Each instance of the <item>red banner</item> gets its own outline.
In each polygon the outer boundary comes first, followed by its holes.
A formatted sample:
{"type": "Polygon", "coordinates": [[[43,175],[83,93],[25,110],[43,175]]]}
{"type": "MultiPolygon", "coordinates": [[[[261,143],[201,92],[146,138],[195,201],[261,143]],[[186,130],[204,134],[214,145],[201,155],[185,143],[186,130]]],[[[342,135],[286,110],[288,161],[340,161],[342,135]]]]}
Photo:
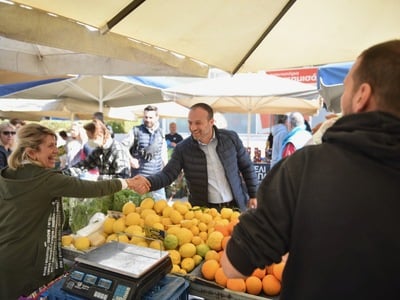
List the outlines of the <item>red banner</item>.
{"type": "Polygon", "coordinates": [[[302,82],[302,83],[315,84],[317,83],[317,69],[318,68],[315,67],[311,68],[306,68],[290,69],[284,70],[268,71],[265,73],[272,75],[302,82]]]}

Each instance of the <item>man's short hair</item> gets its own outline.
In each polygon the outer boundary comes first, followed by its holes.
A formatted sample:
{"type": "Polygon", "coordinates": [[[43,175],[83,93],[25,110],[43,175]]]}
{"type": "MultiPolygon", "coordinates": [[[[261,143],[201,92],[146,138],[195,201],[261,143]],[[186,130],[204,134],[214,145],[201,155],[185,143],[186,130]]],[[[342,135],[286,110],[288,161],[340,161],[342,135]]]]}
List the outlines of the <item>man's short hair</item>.
{"type": "Polygon", "coordinates": [[[190,110],[192,110],[196,108],[201,108],[207,111],[208,113],[208,119],[210,120],[214,117],[214,113],[212,107],[209,105],[205,103],[196,103],[190,107],[190,110]]]}

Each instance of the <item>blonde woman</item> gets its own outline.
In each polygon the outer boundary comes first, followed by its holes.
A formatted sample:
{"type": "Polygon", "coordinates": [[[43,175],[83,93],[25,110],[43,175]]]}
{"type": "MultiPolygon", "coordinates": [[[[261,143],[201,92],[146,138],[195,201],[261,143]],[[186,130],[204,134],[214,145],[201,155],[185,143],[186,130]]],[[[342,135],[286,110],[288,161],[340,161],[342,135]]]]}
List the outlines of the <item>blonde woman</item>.
{"type": "Polygon", "coordinates": [[[15,143],[16,133],[16,129],[12,124],[8,122],[3,122],[5,123],[0,124],[0,169],[5,167],[8,165],[7,160],[13,149],[14,143],[15,143]]]}
{"type": "Polygon", "coordinates": [[[57,141],[57,136],[54,131],[41,125],[32,123],[26,125],[19,129],[17,146],[9,157],[9,166],[0,170],[0,295],[0,299],[16,299],[20,296],[28,295],[64,272],[63,258],[61,250],[61,239],[63,219],[61,197],[70,197],[87,198],[104,196],[115,193],[125,188],[136,189],[137,179],[116,179],[97,181],[89,181],[65,175],[54,169],[58,154],[57,141]]]}

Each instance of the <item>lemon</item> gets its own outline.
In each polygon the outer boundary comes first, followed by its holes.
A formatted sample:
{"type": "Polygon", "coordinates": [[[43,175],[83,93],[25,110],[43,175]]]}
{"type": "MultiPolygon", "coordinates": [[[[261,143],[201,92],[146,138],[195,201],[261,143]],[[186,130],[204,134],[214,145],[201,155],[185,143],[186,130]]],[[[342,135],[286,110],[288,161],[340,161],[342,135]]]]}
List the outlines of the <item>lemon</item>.
{"type": "MultiPolygon", "coordinates": [[[[143,232],[135,232],[137,233],[133,233],[135,234],[131,236],[130,243],[133,244],[137,245],[143,242],[146,242],[145,235],[145,233],[143,232]]],[[[146,245],[147,247],[147,242],[146,245]]]]}
{"type": "Polygon", "coordinates": [[[173,208],[169,206],[167,206],[163,209],[162,214],[162,216],[167,218],[171,216],[170,215],[173,210],[173,208]]]}
{"type": "Polygon", "coordinates": [[[141,203],[140,202],[140,207],[143,209],[151,209],[153,208],[155,203],[154,199],[153,199],[149,197],[148,197],[144,199],[143,199],[141,203]]]}
{"type": "Polygon", "coordinates": [[[230,219],[233,212],[232,208],[229,208],[225,207],[221,209],[221,217],[224,219],[230,219]]]}
{"type": "Polygon", "coordinates": [[[170,213],[169,219],[170,218],[173,224],[180,224],[180,223],[183,219],[183,217],[177,210],[173,209],[170,213]]]}
{"type": "Polygon", "coordinates": [[[172,250],[177,248],[179,244],[179,242],[177,236],[173,234],[167,234],[167,235],[164,239],[164,245],[167,250],[172,250]]]}
{"type": "Polygon", "coordinates": [[[164,199],[162,199],[156,202],[155,203],[153,208],[157,214],[162,214],[162,213],[164,209],[164,208],[168,206],[168,202],[164,199]]]}
{"type": "Polygon", "coordinates": [[[133,202],[129,201],[130,202],[125,203],[122,208],[122,212],[124,215],[128,215],[130,213],[135,212],[136,208],[135,204],[133,202]]]}
{"type": "Polygon", "coordinates": [[[234,211],[231,216],[230,219],[230,221],[238,219],[240,215],[240,212],[238,211],[234,211]]]}
{"type": "Polygon", "coordinates": [[[206,224],[210,223],[211,222],[213,218],[210,214],[206,213],[203,213],[200,219],[200,222],[202,222],[206,224]]]}
{"type": "Polygon", "coordinates": [[[203,239],[199,236],[193,236],[192,241],[191,239],[191,243],[195,244],[193,245],[198,245],[202,243],[203,243],[203,239]]]}
{"type": "Polygon", "coordinates": [[[187,272],[191,272],[194,268],[195,267],[195,263],[194,259],[190,257],[185,257],[181,262],[181,269],[183,269],[187,272]]]}
{"type": "Polygon", "coordinates": [[[90,241],[88,237],[77,237],[74,241],[74,245],[77,250],[82,250],[80,251],[88,250],[90,247],[90,241]]]}
{"type": "Polygon", "coordinates": [[[154,240],[149,243],[149,248],[152,248],[158,250],[162,250],[164,249],[162,241],[158,240],[154,240]]]}
{"type": "Polygon", "coordinates": [[[140,233],[144,232],[143,231],[142,227],[141,227],[138,225],[132,225],[128,226],[125,230],[125,234],[126,233],[129,235],[140,233]]]}
{"type": "Polygon", "coordinates": [[[167,231],[167,234],[170,234],[177,235],[177,233],[180,229],[180,226],[176,225],[173,225],[169,227],[167,231]]]}
{"type": "Polygon", "coordinates": [[[173,205],[173,208],[181,214],[182,216],[186,214],[189,210],[188,206],[186,206],[183,202],[179,201],[175,201],[173,205]]]}
{"type": "Polygon", "coordinates": [[[206,232],[208,229],[208,227],[206,223],[200,222],[198,225],[198,227],[201,233],[202,232],[206,232]]]}
{"type": "Polygon", "coordinates": [[[117,241],[123,243],[128,243],[130,242],[129,237],[125,234],[118,234],[117,237],[117,241]]]}
{"type": "Polygon", "coordinates": [[[193,256],[193,259],[195,263],[195,266],[199,265],[202,261],[203,259],[204,258],[197,254],[193,256]]]}
{"type": "Polygon", "coordinates": [[[181,226],[182,227],[190,229],[193,225],[193,224],[192,220],[183,220],[180,222],[181,226]]]}
{"type": "Polygon", "coordinates": [[[111,217],[107,217],[104,222],[103,225],[103,229],[104,233],[109,234],[113,233],[113,223],[117,220],[111,217]]]}
{"type": "Polygon", "coordinates": [[[147,208],[143,209],[142,209],[140,214],[141,218],[141,219],[145,220],[146,217],[151,214],[156,215],[156,213],[153,209],[147,208]]]}
{"type": "Polygon", "coordinates": [[[125,219],[124,218],[120,218],[114,222],[113,225],[113,232],[116,233],[120,233],[125,231],[126,227],[125,223],[125,219]]]}
{"type": "Polygon", "coordinates": [[[196,246],[196,254],[202,257],[203,258],[205,257],[207,253],[210,249],[208,245],[204,243],[202,243],[196,246]]]}
{"type": "Polygon", "coordinates": [[[177,236],[179,243],[179,245],[182,245],[186,243],[190,243],[193,237],[193,232],[186,228],[179,228],[179,230],[177,230],[175,235],[177,236]]]}
{"type": "Polygon", "coordinates": [[[180,271],[180,266],[177,264],[173,264],[172,268],[170,272],[171,273],[179,273],[180,271]]]}
{"type": "Polygon", "coordinates": [[[180,251],[174,250],[168,250],[169,254],[170,257],[173,264],[179,265],[181,261],[181,256],[179,252],[180,251]]]}
{"type": "Polygon", "coordinates": [[[147,226],[153,227],[153,224],[158,223],[160,223],[161,219],[161,217],[156,214],[148,214],[144,219],[144,225],[147,226]]]}
{"type": "Polygon", "coordinates": [[[62,246],[70,246],[72,243],[74,239],[72,235],[63,235],[62,238],[62,246]]]}
{"type": "Polygon", "coordinates": [[[158,222],[157,222],[153,224],[152,227],[153,228],[164,231],[164,229],[165,229],[163,224],[158,222]]]}
{"type": "Polygon", "coordinates": [[[204,231],[203,232],[199,232],[198,236],[202,238],[204,242],[206,242],[208,238],[208,233],[204,231]]]}
{"type": "Polygon", "coordinates": [[[186,220],[190,220],[194,219],[195,215],[193,211],[189,211],[184,215],[184,219],[186,220]]]}
{"type": "Polygon", "coordinates": [[[181,245],[179,249],[179,254],[180,252],[181,257],[185,258],[189,257],[193,257],[196,253],[196,246],[191,243],[186,243],[182,245],[181,245]]]}
{"type": "Polygon", "coordinates": [[[214,231],[210,233],[207,240],[207,244],[210,248],[210,249],[218,251],[222,250],[222,241],[224,237],[224,235],[219,231],[214,231]]]}
{"type": "Polygon", "coordinates": [[[219,259],[220,257],[218,252],[214,250],[209,250],[206,254],[204,258],[206,262],[207,261],[210,260],[214,260],[219,261],[219,259]]]}
{"type": "Polygon", "coordinates": [[[106,239],[106,242],[117,241],[118,241],[118,237],[116,233],[111,233],[113,234],[108,235],[106,239]]]}
{"type": "Polygon", "coordinates": [[[141,216],[136,212],[132,212],[128,214],[125,219],[126,226],[135,225],[141,224],[140,223],[141,216]]]}
{"type": "Polygon", "coordinates": [[[163,226],[167,228],[169,226],[167,225],[172,225],[172,222],[169,218],[163,217],[161,219],[161,224],[165,225],[163,226]]]}

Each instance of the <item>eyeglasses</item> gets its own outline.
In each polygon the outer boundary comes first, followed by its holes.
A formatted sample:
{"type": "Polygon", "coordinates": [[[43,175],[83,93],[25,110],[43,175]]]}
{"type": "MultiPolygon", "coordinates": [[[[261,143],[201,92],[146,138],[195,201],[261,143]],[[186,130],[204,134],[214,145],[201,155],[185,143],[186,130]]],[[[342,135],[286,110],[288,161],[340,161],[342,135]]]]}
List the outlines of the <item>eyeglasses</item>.
{"type": "Polygon", "coordinates": [[[2,133],[5,135],[14,135],[17,133],[14,131],[3,131],[2,133]]]}

